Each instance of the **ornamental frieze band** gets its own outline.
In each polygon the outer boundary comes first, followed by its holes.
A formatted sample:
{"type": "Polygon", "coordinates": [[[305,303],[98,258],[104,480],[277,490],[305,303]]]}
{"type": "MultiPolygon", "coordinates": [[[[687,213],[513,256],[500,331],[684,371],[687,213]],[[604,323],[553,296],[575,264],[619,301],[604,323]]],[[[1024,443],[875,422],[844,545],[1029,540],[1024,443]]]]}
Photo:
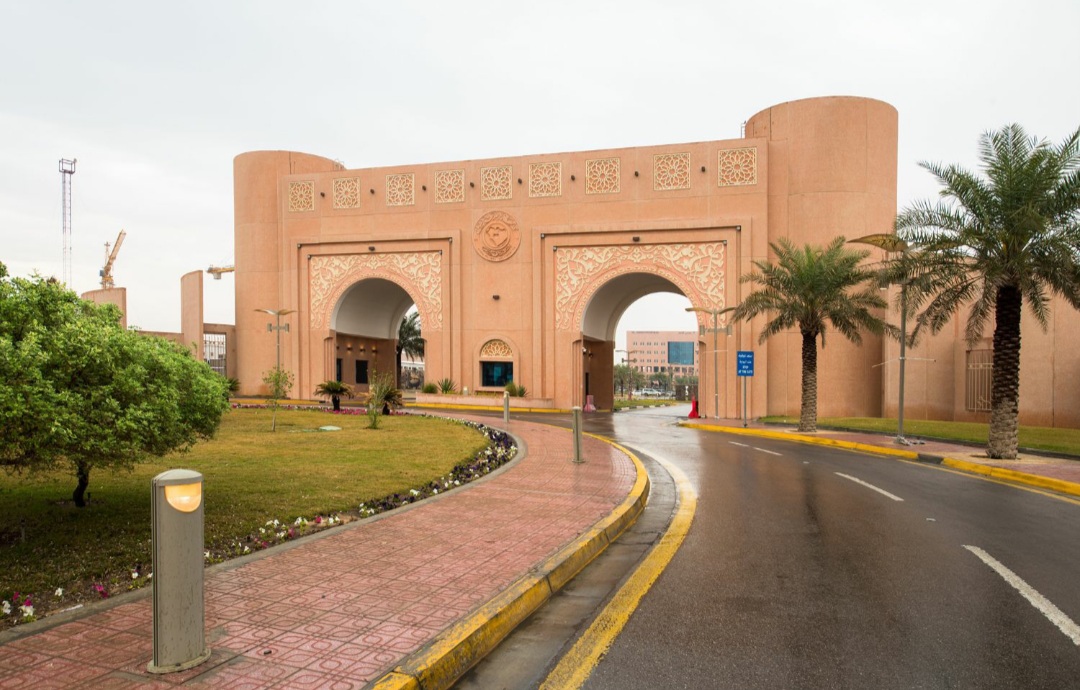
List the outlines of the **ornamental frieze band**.
{"type": "Polygon", "coordinates": [[[329,326],[333,309],[345,292],[359,281],[372,278],[381,278],[398,284],[415,300],[425,330],[442,330],[442,254],[438,251],[409,253],[361,254],[337,256],[315,256],[310,259],[310,321],[313,328],[324,328],[329,326]]]}

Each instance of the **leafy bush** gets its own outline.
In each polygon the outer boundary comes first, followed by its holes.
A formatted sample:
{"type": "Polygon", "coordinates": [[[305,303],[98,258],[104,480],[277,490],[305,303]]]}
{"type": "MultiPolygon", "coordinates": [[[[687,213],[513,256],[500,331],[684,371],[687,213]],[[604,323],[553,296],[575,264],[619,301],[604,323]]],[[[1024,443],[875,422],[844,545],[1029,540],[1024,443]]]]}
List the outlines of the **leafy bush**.
{"type": "Polygon", "coordinates": [[[313,394],[318,397],[330,397],[334,411],[340,411],[340,398],[345,397],[352,398],[355,394],[349,385],[339,381],[333,380],[328,380],[319,384],[313,394]]]}
{"type": "Polygon", "coordinates": [[[432,382],[428,382],[423,385],[421,392],[425,394],[435,394],[439,393],[439,388],[436,384],[432,382]]]}
{"type": "Polygon", "coordinates": [[[443,378],[438,383],[439,391],[443,394],[455,394],[458,392],[456,383],[451,378],[443,378]]]}

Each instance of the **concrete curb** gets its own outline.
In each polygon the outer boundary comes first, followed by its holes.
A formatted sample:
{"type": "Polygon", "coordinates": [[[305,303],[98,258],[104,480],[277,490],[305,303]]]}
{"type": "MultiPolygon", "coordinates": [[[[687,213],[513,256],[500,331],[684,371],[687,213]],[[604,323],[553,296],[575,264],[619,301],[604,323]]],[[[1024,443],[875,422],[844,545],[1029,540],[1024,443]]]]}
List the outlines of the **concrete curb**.
{"type": "MultiPolygon", "coordinates": [[[[439,403],[427,403],[423,404],[411,403],[407,403],[404,407],[414,409],[440,409],[466,411],[489,411],[502,412],[504,408],[500,403],[498,406],[468,405],[463,405],[439,403]]],[[[543,413],[568,414],[572,411],[568,410],[549,408],[510,408],[511,416],[515,413],[543,413]]]]}
{"type": "Polygon", "coordinates": [[[954,469],[1000,480],[1080,497],[1080,483],[1040,476],[1014,470],[983,465],[962,460],[919,453],[912,451],[828,438],[820,438],[784,432],[779,432],[693,423],[680,422],[680,426],[708,431],[730,433],[863,451],[874,454],[898,457],[914,461],[942,465],[954,469]]]}
{"type": "Polygon", "coordinates": [[[649,491],[649,478],[641,461],[627,449],[609,439],[588,435],[610,444],[628,456],[635,466],[637,475],[634,485],[626,498],[613,512],[506,589],[440,634],[424,647],[400,662],[398,666],[367,686],[380,690],[428,690],[448,688],[461,676],[497,646],[508,634],[556,593],[634,522],[645,508],[649,491]]]}

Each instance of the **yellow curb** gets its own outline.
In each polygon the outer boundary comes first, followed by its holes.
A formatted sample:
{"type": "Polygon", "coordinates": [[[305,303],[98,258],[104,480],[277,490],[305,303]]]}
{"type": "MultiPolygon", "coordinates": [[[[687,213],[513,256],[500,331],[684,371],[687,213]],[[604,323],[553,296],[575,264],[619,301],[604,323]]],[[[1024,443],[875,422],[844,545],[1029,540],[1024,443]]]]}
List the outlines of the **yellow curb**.
{"type": "Polygon", "coordinates": [[[1008,469],[988,466],[961,460],[945,457],[940,464],[951,468],[1013,482],[1080,497],[1080,484],[1054,478],[1045,477],[1008,469]]]}
{"type": "MultiPolygon", "coordinates": [[[[693,423],[680,423],[681,426],[703,430],[738,434],[850,449],[881,455],[889,455],[917,461],[920,456],[917,452],[828,438],[812,437],[798,434],[693,423]]],[[[940,464],[955,469],[980,475],[1076,496],[1080,496],[1080,484],[1063,480],[1052,478],[945,457],[940,464]]]]}
{"type": "Polygon", "coordinates": [[[521,579],[440,634],[426,646],[402,661],[397,667],[374,682],[370,687],[382,690],[430,690],[448,688],[470,668],[490,652],[512,631],[606,548],[610,542],[635,521],[646,505],[649,486],[648,476],[642,463],[633,453],[613,441],[589,434],[624,452],[635,465],[637,480],[625,500],[609,515],[521,579]]]}

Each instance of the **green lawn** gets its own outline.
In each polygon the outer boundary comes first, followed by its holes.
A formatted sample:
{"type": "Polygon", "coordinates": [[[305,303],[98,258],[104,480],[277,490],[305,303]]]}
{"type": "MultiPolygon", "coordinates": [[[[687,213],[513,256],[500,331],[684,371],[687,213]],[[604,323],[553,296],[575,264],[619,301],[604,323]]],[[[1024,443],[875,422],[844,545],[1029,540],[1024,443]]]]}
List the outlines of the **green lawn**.
{"type": "Polygon", "coordinates": [[[619,399],[615,399],[615,410],[627,409],[634,407],[651,407],[666,406],[678,404],[688,404],[686,403],[681,403],[671,399],[649,398],[634,398],[633,400],[619,399]]]}
{"type": "Polygon", "coordinates": [[[36,614],[70,605],[96,594],[95,583],[114,593],[143,585],[151,568],[151,478],[163,471],[181,466],[204,474],[205,538],[212,560],[222,560],[280,539],[258,530],[276,518],[281,524],[278,533],[294,526],[295,519],[358,512],[359,504],[396,493],[407,493],[447,474],[455,465],[471,458],[488,445],[487,439],[474,429],[451,421],[410,415],[383,417],[378,430],[367,429],[368,419],[362,415],[333,415],[318,411],[278,411],[277,431],[271,434],[270,411],[262,409],[237,409],[228,411],[216,438],[189,451],[139,465],[131,472],[92,471],[90,479],[90,505],[80,510],[70,502],[75,477],[63,471],[26,477],[0,473],[0,596],[10,601],[14,591],[32,594],[36,614]],[[313,432],[322,425],[340,426],[342,431],[313,432]],[[54,595],[58,587],[64,590],[62,598],[54,595]]]}
{"type": "MultiPolygon", "coordinates": [[[[904,430],[906,437],[923,437],[983,444],[988,442],[988,425],[984,423],[954,422],[905,419],[904,430]]],[[[1023,448],[1056,452],[1080,456],[1080,429],[1053,428],[1021,426],[1019,430],[1019,445],[1023,448]]],[[[838,418],[819,418],[818,423],[820,427],[832,427],[895,434],[897,430],[897,420],[877,418],[838,418]]],[[[798,417],[762,417],[764,423],[798,424],[798,417]]]]}

